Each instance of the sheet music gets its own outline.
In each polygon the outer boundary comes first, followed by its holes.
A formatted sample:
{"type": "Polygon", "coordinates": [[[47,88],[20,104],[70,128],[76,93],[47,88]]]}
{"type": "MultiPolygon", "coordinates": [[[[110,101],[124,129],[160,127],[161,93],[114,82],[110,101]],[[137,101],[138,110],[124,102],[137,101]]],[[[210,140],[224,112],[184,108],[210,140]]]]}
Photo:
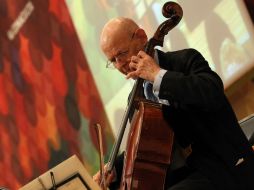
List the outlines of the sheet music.
{"type": "Polygon", "coordinates": [[[84,167],[84,166],[81,162],[76,155],[74,155],[48,171],[34,179],[34,180],[30,182],[24,186],[19,189],[22,190],[48,190],[53,189],[54,184],[57,188],[57,190],[101,190],[97,183],[94,182],[92,178],[84,167]],[[53,181],[52,179],[53,176],[53,181]]]}

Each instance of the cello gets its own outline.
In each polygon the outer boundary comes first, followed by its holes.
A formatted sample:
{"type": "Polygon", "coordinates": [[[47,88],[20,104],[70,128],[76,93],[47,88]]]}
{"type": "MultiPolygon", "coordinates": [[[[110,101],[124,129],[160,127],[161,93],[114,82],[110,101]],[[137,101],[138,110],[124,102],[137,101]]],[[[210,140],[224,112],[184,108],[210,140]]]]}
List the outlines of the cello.
{"type": "MultiPolygon", "coordinates": [[[[143,95],[143,87],[144,79],[138,78],[135,82],[133,89],[130,95],[129,104],[124,115],[117,137],[116,143],[114,144],[105,173],[111,172],[113,169],[126,127],[129,118],[131,117],[130,128],[128,136],[127,145],[125,153],[124,164],[120,186],[120,190],[136,190],[134,189],[145,190],[164,189],[164,187],[167,170],[171,162],[172,153],[172,149],[174,141],[174,134],[172,130],[168,125],[168,123],[164,120],[162,110],[162,105],[145,99],[143,95]],[[133,109],[134,111],[133,117],[131,115],[133,109]]],[[[163,46],[164,36],[180,22],[183,13],[181,8],[176,2],[166,2],[161,10],[164,17],[169,18],[161,24],[160,24],[153,37],[148,42],[145,48],[145,52],[152,57],[154,56],[154,50],[155,46],[163,46]]]]}

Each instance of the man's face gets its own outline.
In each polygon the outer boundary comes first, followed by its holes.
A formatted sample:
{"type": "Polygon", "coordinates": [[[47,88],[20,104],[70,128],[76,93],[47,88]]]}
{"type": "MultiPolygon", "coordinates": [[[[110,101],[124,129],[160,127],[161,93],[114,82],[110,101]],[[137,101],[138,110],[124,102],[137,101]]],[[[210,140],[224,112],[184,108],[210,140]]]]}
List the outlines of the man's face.
{"type": "Polygon", "coordinates": [[[129,64],[133,55],[137,55],[140,50],[142,49],[142,44],[141,46],[139,39],[138,41],[135,35],[134,31],[132,35],[119,36],[119,38],[116,36],[113,37],[117,40],[112,40],[112,43],[109,44],[106,49],[103,50],[108,59],[107,65],[113,64],[110,66],[113,66],[126,76],[130,71],[132,71],[129,66],[129,64]]]}

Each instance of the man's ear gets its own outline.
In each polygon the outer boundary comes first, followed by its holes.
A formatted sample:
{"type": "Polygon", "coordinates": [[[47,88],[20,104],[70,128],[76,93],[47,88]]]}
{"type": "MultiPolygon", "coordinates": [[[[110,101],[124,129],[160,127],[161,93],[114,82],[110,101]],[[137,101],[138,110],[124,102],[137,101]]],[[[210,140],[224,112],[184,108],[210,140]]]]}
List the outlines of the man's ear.
{"type": "Polygon", "coordinates": [[[145,44],[146,43],[148,39],[146,34],[144,30],[142,28],[138,28],[135,32],[135,36],[141,40],[143,44],[144,43],[145,44]]]}

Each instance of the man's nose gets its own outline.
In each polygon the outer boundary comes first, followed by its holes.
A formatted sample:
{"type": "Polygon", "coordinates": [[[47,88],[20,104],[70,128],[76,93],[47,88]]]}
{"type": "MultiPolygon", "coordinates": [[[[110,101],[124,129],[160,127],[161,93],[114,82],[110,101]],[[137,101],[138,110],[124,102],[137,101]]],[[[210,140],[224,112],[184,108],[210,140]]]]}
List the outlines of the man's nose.
{"type": "Polygon", "coordinates": [[[125,60],[123,58],[119,57],[120,58],[116,58],[116,60],[115,65],[119,67],[123,66],[125,62],[125,60]]]}
{"type": "Polygon", "coordinates": [[[117,64],[121,64],[122,63],[124,59],[120,56],[115,58],[117,64]]]}

